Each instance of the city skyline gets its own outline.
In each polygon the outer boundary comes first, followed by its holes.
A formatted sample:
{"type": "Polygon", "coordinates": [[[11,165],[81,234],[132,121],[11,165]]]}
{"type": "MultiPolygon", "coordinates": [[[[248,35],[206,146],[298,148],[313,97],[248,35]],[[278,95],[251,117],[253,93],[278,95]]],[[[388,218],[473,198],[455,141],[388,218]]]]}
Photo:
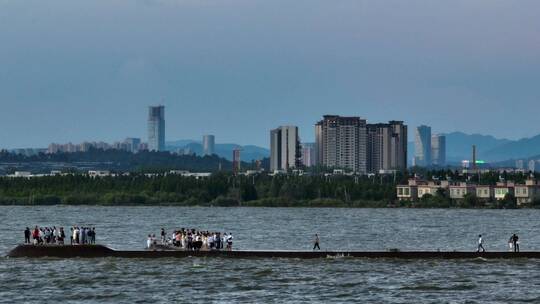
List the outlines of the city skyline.
{"type": "MultiPolygon", "coordinates": [[[[203,134],[212,133],[222,141],[266,146],[267,131],[277,125],[294,124],[301,130],[311,130],[315,118],[328,113],[369,117],[374,121],[405,120],[409,126],[430,125],[441,133],[463,131],[513,139],[540,134],[540,128],[532,123],[537,119],[535,108],[540,100],[537,84],[540,77],[540,44],[537,37],[539,2],[525,1],[519,3],[482,1],[438,4],[415,0],[389,5],[376,1],[341,1],[339,5],[327,1],[297,2],[293,3],[233,0],[229,1],[141,1],[110,3],[83,3],[61,0],[49,3],[5,1],[0,6],[5,26],[0,28],[3,45],[0,55],[0,108],[0,146],[7,148],[43,147],[52,142],[113,141],[127,136],[146,138],[146,128],[138,124],[147,114],[139,110],[149,104],[161,102],[168,108],[167,137],[171,139],[199,138],[203,134]],[[521,110],[519,115],[507,115],[509,106],[521,110]],[[467,27],[466,32],[453,25],[455,20],[467,27]]],[[[300,136],[307,141],[315,141],[310,131],[300,136]]]]}

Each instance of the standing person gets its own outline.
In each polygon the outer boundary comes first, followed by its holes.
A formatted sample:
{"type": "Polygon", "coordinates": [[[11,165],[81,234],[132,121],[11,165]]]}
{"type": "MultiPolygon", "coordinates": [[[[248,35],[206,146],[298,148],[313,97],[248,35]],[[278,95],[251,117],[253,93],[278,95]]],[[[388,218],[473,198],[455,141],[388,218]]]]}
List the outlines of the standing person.
{"type": "Polygon", "coordinates": [[[320,250],[320,240],[318,234],[315,234],[314,244],[313,249],[314,251],[317,247],[318,250],[320,250]]]}
{"type": "Polygon", "coordinates": [[[33,239],[35,245],[39,243],[39,239],[40,231],[38,227],[39,226],[35,226],[35,228],[32,235],[33,239]]]}
{"type": "Polygon", "coordinates": [[[229,233],[229,235],[226,242],[227,242],[227,249],[228,251],[232,251],[233,240],[233,236],[232,233],[229,233]]]}
{"type": "Polygon", "coordinates": [[[514,247],[514,252],[518,252],[520,251],[519,248],[519,237],[515,234],[514,233],[511,239],[512,239],[513,249],[514,247]]]}
{"type": "Polygon", "coordinates": [[[92,244],[95,244],[96,240],[96,236],[95,227],[93,227],[92,230],[92,235],[91,240],[92,244]]]}
{"type": "Polygon", "coordinates": [[[75,244],[79,244],[79,228],[76,226],[73,231],[73,241],[75,244]]]}
{"type": "Polygon", "coordinates": [[[25,231],[24,229],[25,244],[30,244],[30,237],[31,233],[29,227],[26,227],[25,231]]]}
{"type": "Polygon", "coordinates": [[[151,249],[152,245],[152,238],[150,234],[149,233],[147,240],[147,249],[151,249]]]}
{"type": "Polygon", "coordinates": [[[164,244],[165,244],[166,238],[166,233],[164,229],[165,228],[161,228],[161,243],[164,244]]]}
{"type": "Polygon", "coordinates": [[[484,251],[485,253],[485,250],[483,246],[483,240],[482,235],[479,235],[478,244],[477,252],[480,252],[481,249],[483,253],[484,251]]]}
{"type": "Polygon", "coordinates": [[[59,241],[61,245],[64,245],[64,241],[66,236],[64,231],[63,227],[60,227],[60,232],[59,241]]]}
{"type": "Polygon", "coordinates": [[[82,244],[86,244],[86,229],[85,227],[81,227],[79,231],[79,242],[82,244]]]}

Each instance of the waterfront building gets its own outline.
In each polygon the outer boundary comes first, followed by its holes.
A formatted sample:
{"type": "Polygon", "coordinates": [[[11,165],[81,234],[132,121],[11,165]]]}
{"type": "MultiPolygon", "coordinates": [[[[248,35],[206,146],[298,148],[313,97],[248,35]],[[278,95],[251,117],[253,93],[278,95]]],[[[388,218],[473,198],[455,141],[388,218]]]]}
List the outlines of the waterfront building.
{"type": "Polygon", "coordinates": [[[203,138],[203,154],[204,156],[211,155],[215,154],[215,136],[213,135],[204,135],[203,138]]]}
{"type": "Polygon", "coordinates": [[[316,147],[315,143],[302,143],[302,162],[303,166],[308,167],[314,166],[316,163],[316,147]]]}
{"type": "Polygon", "coordinates": [[[518,205],[529,204],[535,201],[540,200],[540,186],[535,179],[530,178],[526,181],[524,185],[515,185],[514,191],[516,200],[518,205]]]}
{"type": "Polygon", "coordinates": [[[438,135],[433,135],[431,138],[431,152],[432,164],[436,166],[440,166],[441,167],[446,165],[446,139],[445,135],[444,135],[436,134],[438,135]]]}
{"type": "Polygon", "coordinates": [[[466,195],[469,195],[476,194],[476,187],[475,185],[464,182],[460,182],[460,183],[453,184],[449,186],[449,194],[450,198],[455,200],[464,199],[466,195]]]}
{"type": "Polygon", "coordinates": [[[493,199],[494,199],[494,188],[488,185],[478,185],[476,188],[476,197],[481,200],[487,201],[493,199]]]}
{"type": "Polygon", "coordinates": [[[391,170],[405,170],[407,165],[407,126],[401,121],[390,121],[389,123],[369,124],[366,125],[367,139],[367,171],[370,173],[378,173],[391,170]]]}
{"type": "Polygon", "coordinates": [[[431,159],[431,127],[423,125],[420,126],[415,129],[415,166],[427,167],[432,164],[431,159]]]}
{"type": "Polygon", "coordinates": [[[270,131],[270,171],[272,172],[280,170],[288,171],[289,169],[298,167],[301,163],[300,140],[298,134],[298,127],[294,126],[282,126],[270,131]]]}
{"type": "Polygon", "coordinates": [[[498,182],[494,188],[494,198],[497,200],[503,200],[508,195],[514,195],[514,188],[515,186],[513,182],[498,182]]]}
{"type": "Polygon", "coordinates": [[[345,117],[334,115],[325,115],[322,120],[317,123],[315,127],[316,139],[317,163],[324,166],[351,170],[356,173],[363,174],[367,174],[367,143],[366,120],[355,117],[345,117]]]}
{"type": "Polygon", "coordinates": [[[519,206],[530,204],[536,201],[540,200],[540,185],[534,178],[530,178],[523,184],[516,184],[510,181],[506,182],[499,182],[494,185],[480,185],[463,182],[454,183],[452,184],[447,181],[425,181],[414,179],[410,179],[406,185],[396,185],[396,194],[399,201],[416,201],[426,195],[436,195],[438,190],[442,189],[446,190],[449,194],[450,199],[458,201],[463,199],[468,195],[475,195],[481,201],[485,202],[495,200],[504,200],[509,195],[514,196],[519,206]]]}
{"type": "Polygon", "coordinates": [[[161,105],[159,106],[150,106],[148,114],[148,151],[165,151],[165,107],[161,105]]]}

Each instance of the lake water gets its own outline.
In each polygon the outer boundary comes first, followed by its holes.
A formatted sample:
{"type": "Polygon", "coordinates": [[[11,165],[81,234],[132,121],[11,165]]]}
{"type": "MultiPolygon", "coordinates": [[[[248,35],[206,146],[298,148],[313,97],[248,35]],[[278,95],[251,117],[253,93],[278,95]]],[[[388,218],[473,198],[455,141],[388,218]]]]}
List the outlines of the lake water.
{"type": "MultiPolygon", "coordinates": [[[[0,302],[66,303],[154,303],[159,302],[202,303],[217,302],[246,303],[321,302],[458,303],[479,303],[540,302],[540,262],[532,260],[488,261],[479,259],[459,261],[429,260],[404,261],[383,259],[321,259],[317,260],[196,258],[143,260],[133,259],[16,259],[0,258],[0,302]]],[[[521,250],[540,250],[540,210],[440,210],[392,209],[230,208],[130,207],[81,207],[47,206],[43,207],[0,207],[1,238],[0,251],[2,255],[22,241],[24,227],[88,225],[96,227],[98,242],[118,249],[143,249],[148,233],[158,234],[161,226],[168,230],[184,227],[232,232],[235,238],[234,249],[311,249],[314,233],[320,233],[322,250],[386,250],[390,248],[405,250],[475,250],[478,233],[483,234],[487,251],[507,251],[507,240],[513,232],[520,235],[521,250]]]]}

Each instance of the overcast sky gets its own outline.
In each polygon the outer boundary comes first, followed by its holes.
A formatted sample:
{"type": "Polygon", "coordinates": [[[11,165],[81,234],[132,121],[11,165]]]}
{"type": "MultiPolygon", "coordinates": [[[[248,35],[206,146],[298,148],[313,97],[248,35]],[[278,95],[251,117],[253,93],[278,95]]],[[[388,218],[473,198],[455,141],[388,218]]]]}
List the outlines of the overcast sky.
{"type": "Polygon", "coordinates": [[[532,136],[540,132],[540,1],[457,0],[453,1],[269,0],[180,0],[82,1],[0,0],[0,147],[8,148],[45,146],[51,142],[94,140],[114,141],[129,136],[146,138],[147,105],[163,103],[166,107],[166,140],[198,139],[205,133],[216,134],[216,141],[268,146],[270,129],[282,124],[298,125],[304,141],[313,141],[313,124],[324,114],[356,115],[374,122],[403,119],[411,128],[420,124],[430,124],[435,132],[463,131],[512,138],[532,136]]]}

